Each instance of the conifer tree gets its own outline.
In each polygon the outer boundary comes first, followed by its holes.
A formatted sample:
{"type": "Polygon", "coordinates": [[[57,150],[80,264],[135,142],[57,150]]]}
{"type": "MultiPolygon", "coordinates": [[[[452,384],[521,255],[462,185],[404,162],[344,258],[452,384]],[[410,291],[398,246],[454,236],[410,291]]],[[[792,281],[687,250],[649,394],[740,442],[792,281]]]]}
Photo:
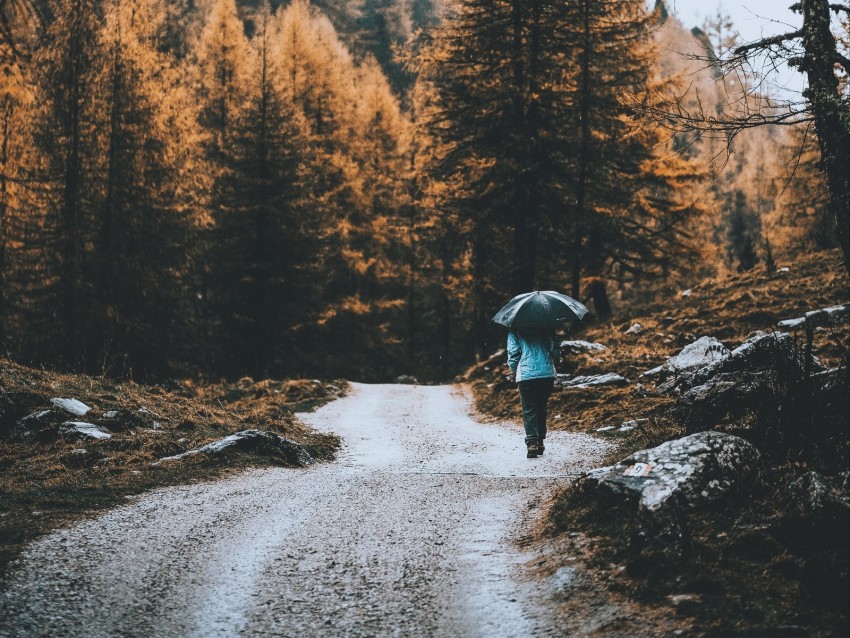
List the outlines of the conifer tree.
{"type": "Polygon", "coordinates": [[[233,131],[233,163],[224,188],[230,205],[220,207],[216,215],[214,275],[219,292],[222,328],[232,354],[224,364],[228,369],[256,375],[293,373],[292,364],[297,358],[292,328],[303,319],[307,288],[301,267],[309,261],[315,244],[305,231],[302,168],[307,149],[306,126],[303,116],[295,107],[274,56],[273,44],[279,37],[280,24],[266,3],[257,17],[252,56],[256,64],[244,88],[247,100],[233,131]]]}
{"type": "Polygon", "coordinates": [[[359,70],[326,18],[315,12],[304,2],[296,1],[282,12],[279,64],[296,105],[306,118],[310,151],[304,169],[309,188],[313,228],[321,229],[317,236],[322,248],[314,265],[322,285],[316,286],[310,304],[316,311],[315,328],[302,331],[301,342],[312,344],[316,352],[325,344],[326,355],[315,354],[310,364],[322,367],[341,360],[353,369],[366,368],[377,344],[391,343],[401,302],[393,287],[399,285],[389,256],[397,236],[393,229],[395,181],[400,180],[398,168],[400,159],[397,138],[402,137],[403,123],[398,106],[376,64],[367,64],[359,70]]]}
{"type": "Polygon", "coordinates": [[[35,144],[42,157],[41,181],[54,203],[50,211],[56,214],[58,295],[57,314],[60,319],[59,339],[63,346],[62,357],[67,364],[75,366],[84,363],[87,309],[91,307],[91,288],[86,282],[91,263],[87,245],[92,236],[93,211],[91,205],[93,198],[90,189],[89,170],[98,155],[96,134],[91,111],[96,107],[90,99],[99,57],[98,35],[102,19],[101,4],[90,0],[73,0],[53,5],[54,19],[47,29],[43,40],[33,59],[33,68],[37,70],[36,100],[44,106],[35,126],[35,144]]]}
{"type": "Polygon", "coordinates": [[[24,131],[27,127],[19,125],[28,120],[30,114],[25,111],[31,97],[17,51],[8,43],[0,43],[0,346],[5,342],[7,334],[6,325],[9,315],[9,298],[7,289],[10,277],[9,248],[11,244],[10,232],[12,225],[12,216],[20,213],[21,207],[20,196],[20,187],[24,171],[22,163],[25,145],[24,131]]]}
{"type": "Polygon", "coordinates": [[[153,45],[163,17],[160,6],[144,0],[110,3],[100,39],[104,60],[92,94],[101,107],[94,115],[98,130],[102,132],[100,160],[97,174],[92,176],[97,197],[96,232],[97,263],[91,275],[99,316],[92,318],[88,359],[96,358],[112,372],[127,373],[131,367],[138,375],[167,373],[167,360],[175,335],[178,311],[179,282],[177,276],[184,263],[184,238],[187,221],[177,210],[175,168],[170,161],[173,130],[167,128],[168,87],[161,78],[169,62],[153,45]]]}

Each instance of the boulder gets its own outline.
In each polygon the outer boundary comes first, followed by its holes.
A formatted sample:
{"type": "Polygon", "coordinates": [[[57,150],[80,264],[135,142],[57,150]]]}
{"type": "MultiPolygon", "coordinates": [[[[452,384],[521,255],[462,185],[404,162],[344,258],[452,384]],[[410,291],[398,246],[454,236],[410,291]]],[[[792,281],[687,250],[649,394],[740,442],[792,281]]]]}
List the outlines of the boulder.
{"type": "Polygon", "coordinates": [[[70,398],[52,398],[50,401],[55,407],[73,416],[85,416],[91,409],[91,407],[76,399],[70,398]]]}
{"type": "Polygon", "coordinates": [[[794,330],[805,327],[812,328],[817,327],[838,325],[850,321],[850,305],[837,305],[809,312],[802,317],[784,320],[778,322],[778,328],[788,330],[794,330]]]}
{"type": "MultiPolygon", "coordinates": [[[[717,374],[764,369],[769,369],[775,372],[779,381],[786,382],[795,382],[805,374],[805,360],[791,336],[786,333],[775,332],[767,334],[759,334],[747,340],[726,357],[698,369],[689,381],[689,387],[702,384],[717,374]]],[[[814,371],[819,372],[826,369],[816,360],[814,371]]]]}
{"type": "Polygon", "coordinates": [[[143,407],[136,410],[124,409],[111,410],[103,413],[102,420],[111,430],[127,430],[141,428],[157,429],[161,425],[157,418],[162,419],[147,408],[143,407]]]}
{"type": "Polygon", "coordinates": [[[643,332],[643,327],[641,324],[636,322],[629,326],[622,334],[639,334],[643,332]]]}
{"type": "Polygon", "coordinates": [[[783,507],[783,525],[788,533],[800,543],[820,545],[838,540],[845,543],[850,525],[850,491],[848,487],[850,472],[845,471],[833,477],[828,477],[814,471],[810,471],[789,483],[785,491],[783,507]],[[833,538],[823,538],[828,534],[833,538]]]}
{"type": "Polygon", "coordinates": [[[200,454],[205,454],[212,457],[221,456],[230,452],[250,452],[274,456],[282,456],[287,462],[299,466],[311,465],[315,461],[302,446],[275,433],[261,430],[243,430],[224,438],[195,449],[176,455],[160,459],[155,464],[171,461],[177,461],[200,454]]]}
{"type": "MultiPolygon", "coordinates": [[[[677,375],[658,385],[657,390],[664,392],[677,391],[681,393],[693,387],[705,384],[710,379],[721,373],[754,372],[760,370],[769,370],[773,373],[776,383],[785,387],[794,384],[805,376],[806,367],[804,354],[800,351],[789,334],[776,332],[768,334],[758,333],[727,354],[721,355],[715,360],[707,364],[688,370],[683,370],[677,375]]],[[[816,373],[826,370],[815,357],[811,370],[816,373]]]]}
{"type": "Polygon", "coordinates": [[[565,340],[560,343],[560,350],[574,354],[590,351],[603,351],[608,350],[606,346],[602,344],[580,340],[565,340]]]}
{"type": "Polygon", "coordinates": [[[641,377],[659,377],[660,381],[672,376],[677,376],[726,358],[731,352],[725,345],[713,337],[703,336],[686,346],[676,355],[657,367],[642,373],[641,377]]]}
{"type": "Polygon", "coordinates": [[[680,555],[687,549],[690,537],[686,515],[688,511],[702,509],[723,499],[754,475],[760,459],[759,451],[744,439],[720,432],[703,432],[660,444],[654,448],[638,451],[615,465],[591,470],[579,478],[579,488],[593,497],[604,501],[638,523],[637,537],[640,543],[680,555]]]}
{"type": "Polygon", "coordinates": [[[800,578],[800,594],[815,605],[846,611],[849,589],[850,557],[847,540],[850,533],[850,473],[846,471],[832,477],[811,471],[790,482],[786,489],[781,518],[781,529],[788,544],[803,555],[803,562],[800,578]]]}
{"type": "Polygon", "coordinates": [[[111,434],[103,430],[96,425],[91,423],[78,421],[67,421],[62,423],[59,429],[59,434],[64,436],[70,440],[101,440],[111,438],[111,434]]]}
{"type": "Polygon", "coordinates": [[[55,436],[59,423],[66,417],[55,410],[46,409],[34,412],[20,419],[16,422],[12,435],[12,440],[24,442],[51,440],[55,436]]]}
{"type": "Polygon", "coordinates": [[[616,373],[607,373],[600,375],[591,375],[571,377],[570,375],[558,374],[556,378],[556,382],[560,387],[569,388],[586,388],[604,386],[610,386],[621,387],[629,385],[628,379],[616,373]]]}
{"type": "Polygon", "coordinates": [[[708,380],[705,384],[693,387],[681,395],[673,411],[674,417],[683,424],[688,432],[694,432],[709,428],[726,417],[739,417],[749,412],[758,414],[762,418],[775,416],[775,410],[778,400],[772,373],[768,371],[745,372],[721,373],[708,380]]]}

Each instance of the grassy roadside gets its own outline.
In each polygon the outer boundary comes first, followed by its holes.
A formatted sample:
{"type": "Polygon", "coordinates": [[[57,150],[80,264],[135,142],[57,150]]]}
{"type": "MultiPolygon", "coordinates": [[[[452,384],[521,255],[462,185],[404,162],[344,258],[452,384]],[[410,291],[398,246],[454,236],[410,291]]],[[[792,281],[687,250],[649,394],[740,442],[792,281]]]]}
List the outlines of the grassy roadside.
{"type": "MultiPolygon", "coordinates": [[[[653,382],[640,379],[640,374],[659,365],[701,336],[713,336],[732,349],[757,331],[773,332],[778,321],[801,316],[811,310],[850,302],[850,287],[840,265],[840,254],[837,250],[811,254],[790,266],[787,272],[766,273],[762,266],[738,275],[695,283],[685,297],[679,288],[660,287],[648,288],[621,301],[610,321],[588,325],[561,337],[602,343],[608,350],[564,356],[558,371],[574,375],[590,375],[614,372],[629,378],[630,386],[580,389],[556,389],[550,401],[550,429],[589,432],[615,440],[619,445],[618,456],[674,438],[683,433],[668,414],[675,399],[652,392],[653,382]],[[615,431],[626,421],[638,421],[637,427],[627,432],[615,431]],[[626,329],[640,323],[640,332],[627,334],[626,329]],[[599,428],[611,427],[616,429],[599,432],[599,428]]],[[[485,415],[500,419],[519,419],[519,397],[503,355],[480,363],[468,371],[465,379],[472,388],[476,409],[485,415]]],[[[846,325],[835,330],[817,331],[814,354],[830,367],[845,364],[850,341],[846,325]]],[[[801,332],[793,335],[801,346],[805,338],[801,332]]]]}
{"type": "MultiPolygon", "coordinates": [[[[782,512],[786,486],[812,469],[830,475],[840,470],[821,458],[789,450],[786,456],[772,455],[762,468],[760,477],[727,505],[689,517],[693,549],[683,560],[672,562],[662,554],[636,551],[630,541],[637,532],[633,514],[617,515],[608,505],[592,502],[566,485],[554,493],[539,523],[539,537],[557,541],[574,563],[553,555],[553,564],[580,566],[589,579],[649,622],[664,609],[684,620],[687,636],[827,636],[848,635],[846,541],[840,524],[824,523],[815,539],[791,540],[782,512]]],[[[612,320],[585,327],[569,337],[604,344],[607,350],[569,356],[559,371],[579,376],[615,372],[631,380],[627,388],[557,389],[550,403],[550,428],[591,433],[616,444],[608,460],[614,462],[633,452],[686,434],[670,412],[676,398],[655,393],[652,381],[641,380],[640,374],[660,364],[702,335],[713,336],[732,349],[758,330],[772,332],[780,320],[798,317],[812,310],[849,302],[850,290],[837,251],[808,255],[784,272],[767,273],[761,268],[738,275],[695,283],[684,296],[681,289],[649,289],[620,304],[612,320]],[[626,331],[638,322],[641,331],[626,331]],[[633,427],[619,429],[628,420],[633,427]]],[[[519,419],[519,400],[502,355],[479,364],[467,373],[478,411],[499,419],[519,419]]],[[[845,325],[815,332],[814,353],[828,367],[847,366],[850,332],[845,325]]],[[[805,337],[801,333],[793,336],[802,347],[805,337]]],[[[576,613],[565,602],[564,613],[576,613]]]]}
{"type": "Polygon", "coordinates": [[[55,528],[122,502],[127,497],[153,488],[211,479],[254,466],[289,464],[283,457],[236,452],[214,459],[203,453],[175,462],[152,465],[158,459],[190,450],[243,429],[259,429],[274,432],[303,446],[317,460],[332,460],[340,442],[337,437],[314,432],[299,422],[293,414],[311,410],[346,393],[346,383],[305,380],[256,381],[246,378],[234,383],[201,385],[185,382],[164,387],[115,382],[102,378],[32,369],[4,359],[0,361],[0,499],[0,577],[25,543],[55,528]],[[55,416],[60,419],[91,422],[111,432],[111,439],[72,442],[48,426],[27,441],[13,440],[14,425],[24,416],[53,408],[51,398],[74,398],[93,408],[85,417],[55,416]]]}

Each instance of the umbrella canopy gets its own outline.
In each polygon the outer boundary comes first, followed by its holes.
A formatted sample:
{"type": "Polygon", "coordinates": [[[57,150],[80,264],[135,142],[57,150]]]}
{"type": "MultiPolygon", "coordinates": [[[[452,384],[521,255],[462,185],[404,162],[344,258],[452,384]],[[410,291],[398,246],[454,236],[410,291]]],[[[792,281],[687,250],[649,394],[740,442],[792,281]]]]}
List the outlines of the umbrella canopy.
{"type": "Polygon", "coordinates": [[[588,313],[588,309],[578,301],[566,295],[553,291],[535,291],[518,295],[512,299],[490,320],[509,328],[554,328],[567,321],[579,321],[588,313]]]}

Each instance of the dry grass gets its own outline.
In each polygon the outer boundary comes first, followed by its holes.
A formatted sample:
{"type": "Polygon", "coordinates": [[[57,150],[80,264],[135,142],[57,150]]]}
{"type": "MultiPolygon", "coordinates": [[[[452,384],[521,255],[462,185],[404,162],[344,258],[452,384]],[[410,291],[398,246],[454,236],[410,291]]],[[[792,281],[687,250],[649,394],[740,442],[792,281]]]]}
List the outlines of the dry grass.
{"type": "MultiPolygon", "coordinates": [[[[768,274],[761,268],[727,278],[706,280],[693,286],[689,296],[682,297],[678,288],[657,287],[643,290],[622,301],[609,321],[586,326],[564,338],[577,338],[604,344],[608,350],[565,357],[558,371],[581,376],[615,371],[633,382],[626,388],[556,389],[550,401],[550,429],[596,433],[600,427],[621,425],[625,421],[644,419],[635,429],[625,433],[610,431],[599,435],[617,440],[621,445],[618,455],[680,436],[682,430],[668,415],[674,399],[654,394],[652,382],[641,381],[640,374],[662,363],[701,336],[713,336],[733,349],[756,331],[773,331],[780,320],[801,316],[807,311],[850,302],[850,291],[837,250],[810,255],[790,266],[789,272],[768,274]],[[639,334],[624,334],[633,323],[640,323],[643,329],[639,334]]],[[[473,389],[477,409],[482,413],[500,419],[520,419],[518,394],[503,355],[481,363],[468,372],[466,377],[473,389]]],[[[845,325],[840,331],[819,331],[815,338],[815,354],[828,365],[839,365],[847,358],[848,332],[845,325]]],[[[796,334],[797,341],[802,345],[805,338],[803,334],[796,334]]]]}
{"type": "MultiPolygon", "coordinates": [[[[736,502],[689,518],[693,549],[682,561],[672,565],[664,556],[637,551],[631,542],[636,531],[633,512],[619,515],[609,505],[590,501],[567,485],[553,495],[538,526],[539,535],[571,543],[569,551],[591,574],[619,565],[623,571],[606,585],[614,597],[625,596],[637,610],[672,608],[691,625],[690,636],[821,636],[848,635],[847,600],[839,601],[847,580],[826,587],[827,595],[812,597],[804,585],[810,550],[788,549],[779,514],[785,485],[818,464],[817,459],[778,460],[764,468],[760,480],[747,487],[736,502]],[[685,596],[677,607],[670,596],[685,596]]],[[[788,273],[768,274],[759,269],[744,274],[695,284],[684,298],[678,289],[643,290],[621,305],[610,322],[593,324],[570,336],[607,345],[605,352],[570,357],[559,371],[574,374],[620,373],[632,381],[625,389],[557,390],[550,402],[550,428],[589,432],[618,443],[609,461],[684,434],[670,413],[675,398],[655,394],[652,382],[641,382],[639,374],[660,364],[702,335],[714,336],[732,349],[757,330],[772,331],[780,320],[801,316],[807,311],[849,302],[850,290],[837,251],[812,254],[791,265],[788,273]],[[597,431],[601,427],[642,419],[637,428],[627,432],[597,431]],[[643,325],[641,334],[624,334],[634,322],[643,325]]],[[[520,419],[518,394],[501,355],[479,364],[466,375],[474,391],[478,411],[497,418],[520,419]]],[[[846,326],[815,333],[815,354],[828,366],[846,365],[850,332],[846,326]]],[[[828,560],[846,561],[846,541],[844,537],[828,560]]],[[[802,346],[805,336],[799,333],[795,337],[802,346]]],[[[841,530],[823,529],[825,535],[841,530]]]]}
{"type": "Polygon", "coordinates": [[[304,446],[315,459],[331,460],[340,443],[336,437],[313,432],[294,417],[294,413],[306,411],[345,393],[346,383],[303,380],[243,380],[227,384],[196,385],[188,381],[168,387],[118,383],[106,379],[36,370],[3,359],[0,363],[0,433],[8,440],[18,418],[51,407],[50,398],[76,398],[93,408],[85,417],[65,417],[59,420],[81,420],[101,425],[113,433],[111,438],[98,441],[68,441],[49,426],[35,441],[4,440],[0,449],[0,574],[25,542],[61,524],[116,503],[125,497],[154,487],[199,481],[255,465],[286,464],[281,458],[244,453],[229,454],[218,460],[199,454],[179,462],[151,465],[158,459],[193,449],[243,429],[270,430],[304,446]],[[121,410],[121,417],[108,419],[103,413],[121,410]]]}

